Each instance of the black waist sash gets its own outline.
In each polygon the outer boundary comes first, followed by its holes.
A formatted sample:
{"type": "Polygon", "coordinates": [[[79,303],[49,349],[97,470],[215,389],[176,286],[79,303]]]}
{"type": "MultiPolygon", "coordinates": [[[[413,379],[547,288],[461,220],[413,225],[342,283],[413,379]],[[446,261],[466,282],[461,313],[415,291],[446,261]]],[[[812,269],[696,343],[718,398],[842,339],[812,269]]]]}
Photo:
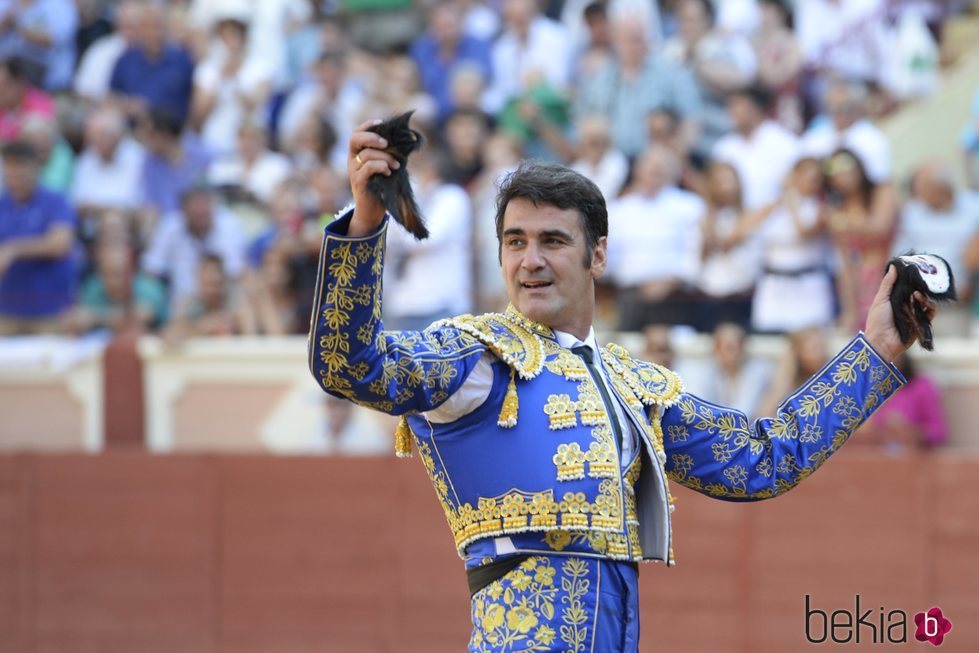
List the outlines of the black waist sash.
{"type": "Polygon", "coordinates": [[[486,564],[473,568],[467,569],[467,580],[471,597],[479,591],[495,581],[501,578],[514,569],[521,563],[530,557],[529,555],[514,555],[486,564]]]}

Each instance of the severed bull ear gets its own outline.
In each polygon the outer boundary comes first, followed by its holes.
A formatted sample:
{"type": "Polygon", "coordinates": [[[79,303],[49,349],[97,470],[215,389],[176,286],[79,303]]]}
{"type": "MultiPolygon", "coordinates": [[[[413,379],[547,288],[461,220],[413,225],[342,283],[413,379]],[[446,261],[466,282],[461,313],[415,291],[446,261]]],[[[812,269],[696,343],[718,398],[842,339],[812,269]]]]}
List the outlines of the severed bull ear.
{"type": "Polygon", "coordinates": [[[413,194],[407,170],[407,160],[409,155],[421,148],[424,141],[422,134],[409,126],[409,120],[414,111],[410,111],[367,128],[386,139],[389,144],[385,151],[396,159],[402,165],[389,176],[375,174],[368,181],[367,188],[383,205],[392,216],[419,240],[427,238],[429,234],[413,194]]]}
{"type": "Polygon", "coordinates": [[[895,325],[902,342],[907,345],[916,338],[924,349],[931,351],[934,346],[931,324],[923,307],[912,300],[913,293],[917,291],[936,301],[956,301],[957,297],[952,271],[947,261],[937,255],[909,253],[892,258],[887,265],[895,265],[898,276],[891,293],[891,303],[895,325]]]}

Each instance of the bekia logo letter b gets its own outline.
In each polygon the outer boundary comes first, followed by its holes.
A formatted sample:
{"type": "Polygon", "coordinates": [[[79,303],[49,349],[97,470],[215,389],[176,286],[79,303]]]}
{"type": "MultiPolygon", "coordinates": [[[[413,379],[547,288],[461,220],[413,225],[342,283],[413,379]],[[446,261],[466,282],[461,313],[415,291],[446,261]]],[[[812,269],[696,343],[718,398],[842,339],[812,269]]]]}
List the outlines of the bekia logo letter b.
{"type": "Polygon", "coordinates": [[[916,625],[915,640],[923,642],[927,641],[935,646],[939,646],[943,643],[944,637],[952,629],[952,625],[951,621],[943,616],[941,609],[937,607],[933,607],[926,612],[920,612],[915,615],[914,622],[916,625]]]}

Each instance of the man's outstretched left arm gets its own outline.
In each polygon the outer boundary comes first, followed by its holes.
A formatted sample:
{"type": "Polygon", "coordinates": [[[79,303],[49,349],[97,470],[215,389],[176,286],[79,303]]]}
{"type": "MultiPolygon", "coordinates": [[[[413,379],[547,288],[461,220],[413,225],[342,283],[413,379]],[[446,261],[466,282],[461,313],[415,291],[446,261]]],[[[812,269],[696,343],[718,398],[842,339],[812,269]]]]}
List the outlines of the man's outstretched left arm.
{"type": "MultiPolygon", "coordinates": [[[[901,342],[894,325],[889,296],[897,275],[893,268],[885,275],[867,319],[867,331],[857,336],[816,374],[780,404],[774,417],[758,419],[750,425],[744,413],[707,402],[687,393],[661,415],[668,477],[682,485],[714,497],[730,500],[756,500],[770,498],[785,493],[810,475],[849,439],[850,435],[906,381],[891,362],[911,345],[901,342]]],[[[931,318],[935,312],[934,304],[917,292],[911,300],[923,305],[931,318]]]]}
{"type": "Polygon", "coordinates": [[[814,472],[826,459],[846,442],[855,429],[905,382],[900,373],[871,346],[862,333],[856,337],[821,370],[781,403],[774,418],[761,418],[750,424],[744,413],[710,403],[687,393],[664,412],[662,423],[667,472],[671,480],[713,497],[732,500],[756,500],[769,498],[785,493],[814,472]]]}

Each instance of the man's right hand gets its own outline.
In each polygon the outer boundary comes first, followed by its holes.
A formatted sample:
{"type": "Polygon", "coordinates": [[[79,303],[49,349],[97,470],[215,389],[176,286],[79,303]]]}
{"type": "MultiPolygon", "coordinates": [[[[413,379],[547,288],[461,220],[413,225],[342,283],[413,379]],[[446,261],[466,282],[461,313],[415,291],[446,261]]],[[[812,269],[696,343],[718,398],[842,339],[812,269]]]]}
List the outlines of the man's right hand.
{"type": "Polygon", "coordinates": [[[389,175],[401,166],[396,159],[384,150],[388,145],[387,141],[376,133],[367,130],[368,127],[378,124],[382,120],[372,120],[361,124],[352,135],[349,142],[348,159],[348,172],[355,205],[355,210],[348,229],[348,236],[361,236],[374,232],[382,222],[385,214],[385,207],[367,189],[368,180],[375,174],[389,175]]]}

